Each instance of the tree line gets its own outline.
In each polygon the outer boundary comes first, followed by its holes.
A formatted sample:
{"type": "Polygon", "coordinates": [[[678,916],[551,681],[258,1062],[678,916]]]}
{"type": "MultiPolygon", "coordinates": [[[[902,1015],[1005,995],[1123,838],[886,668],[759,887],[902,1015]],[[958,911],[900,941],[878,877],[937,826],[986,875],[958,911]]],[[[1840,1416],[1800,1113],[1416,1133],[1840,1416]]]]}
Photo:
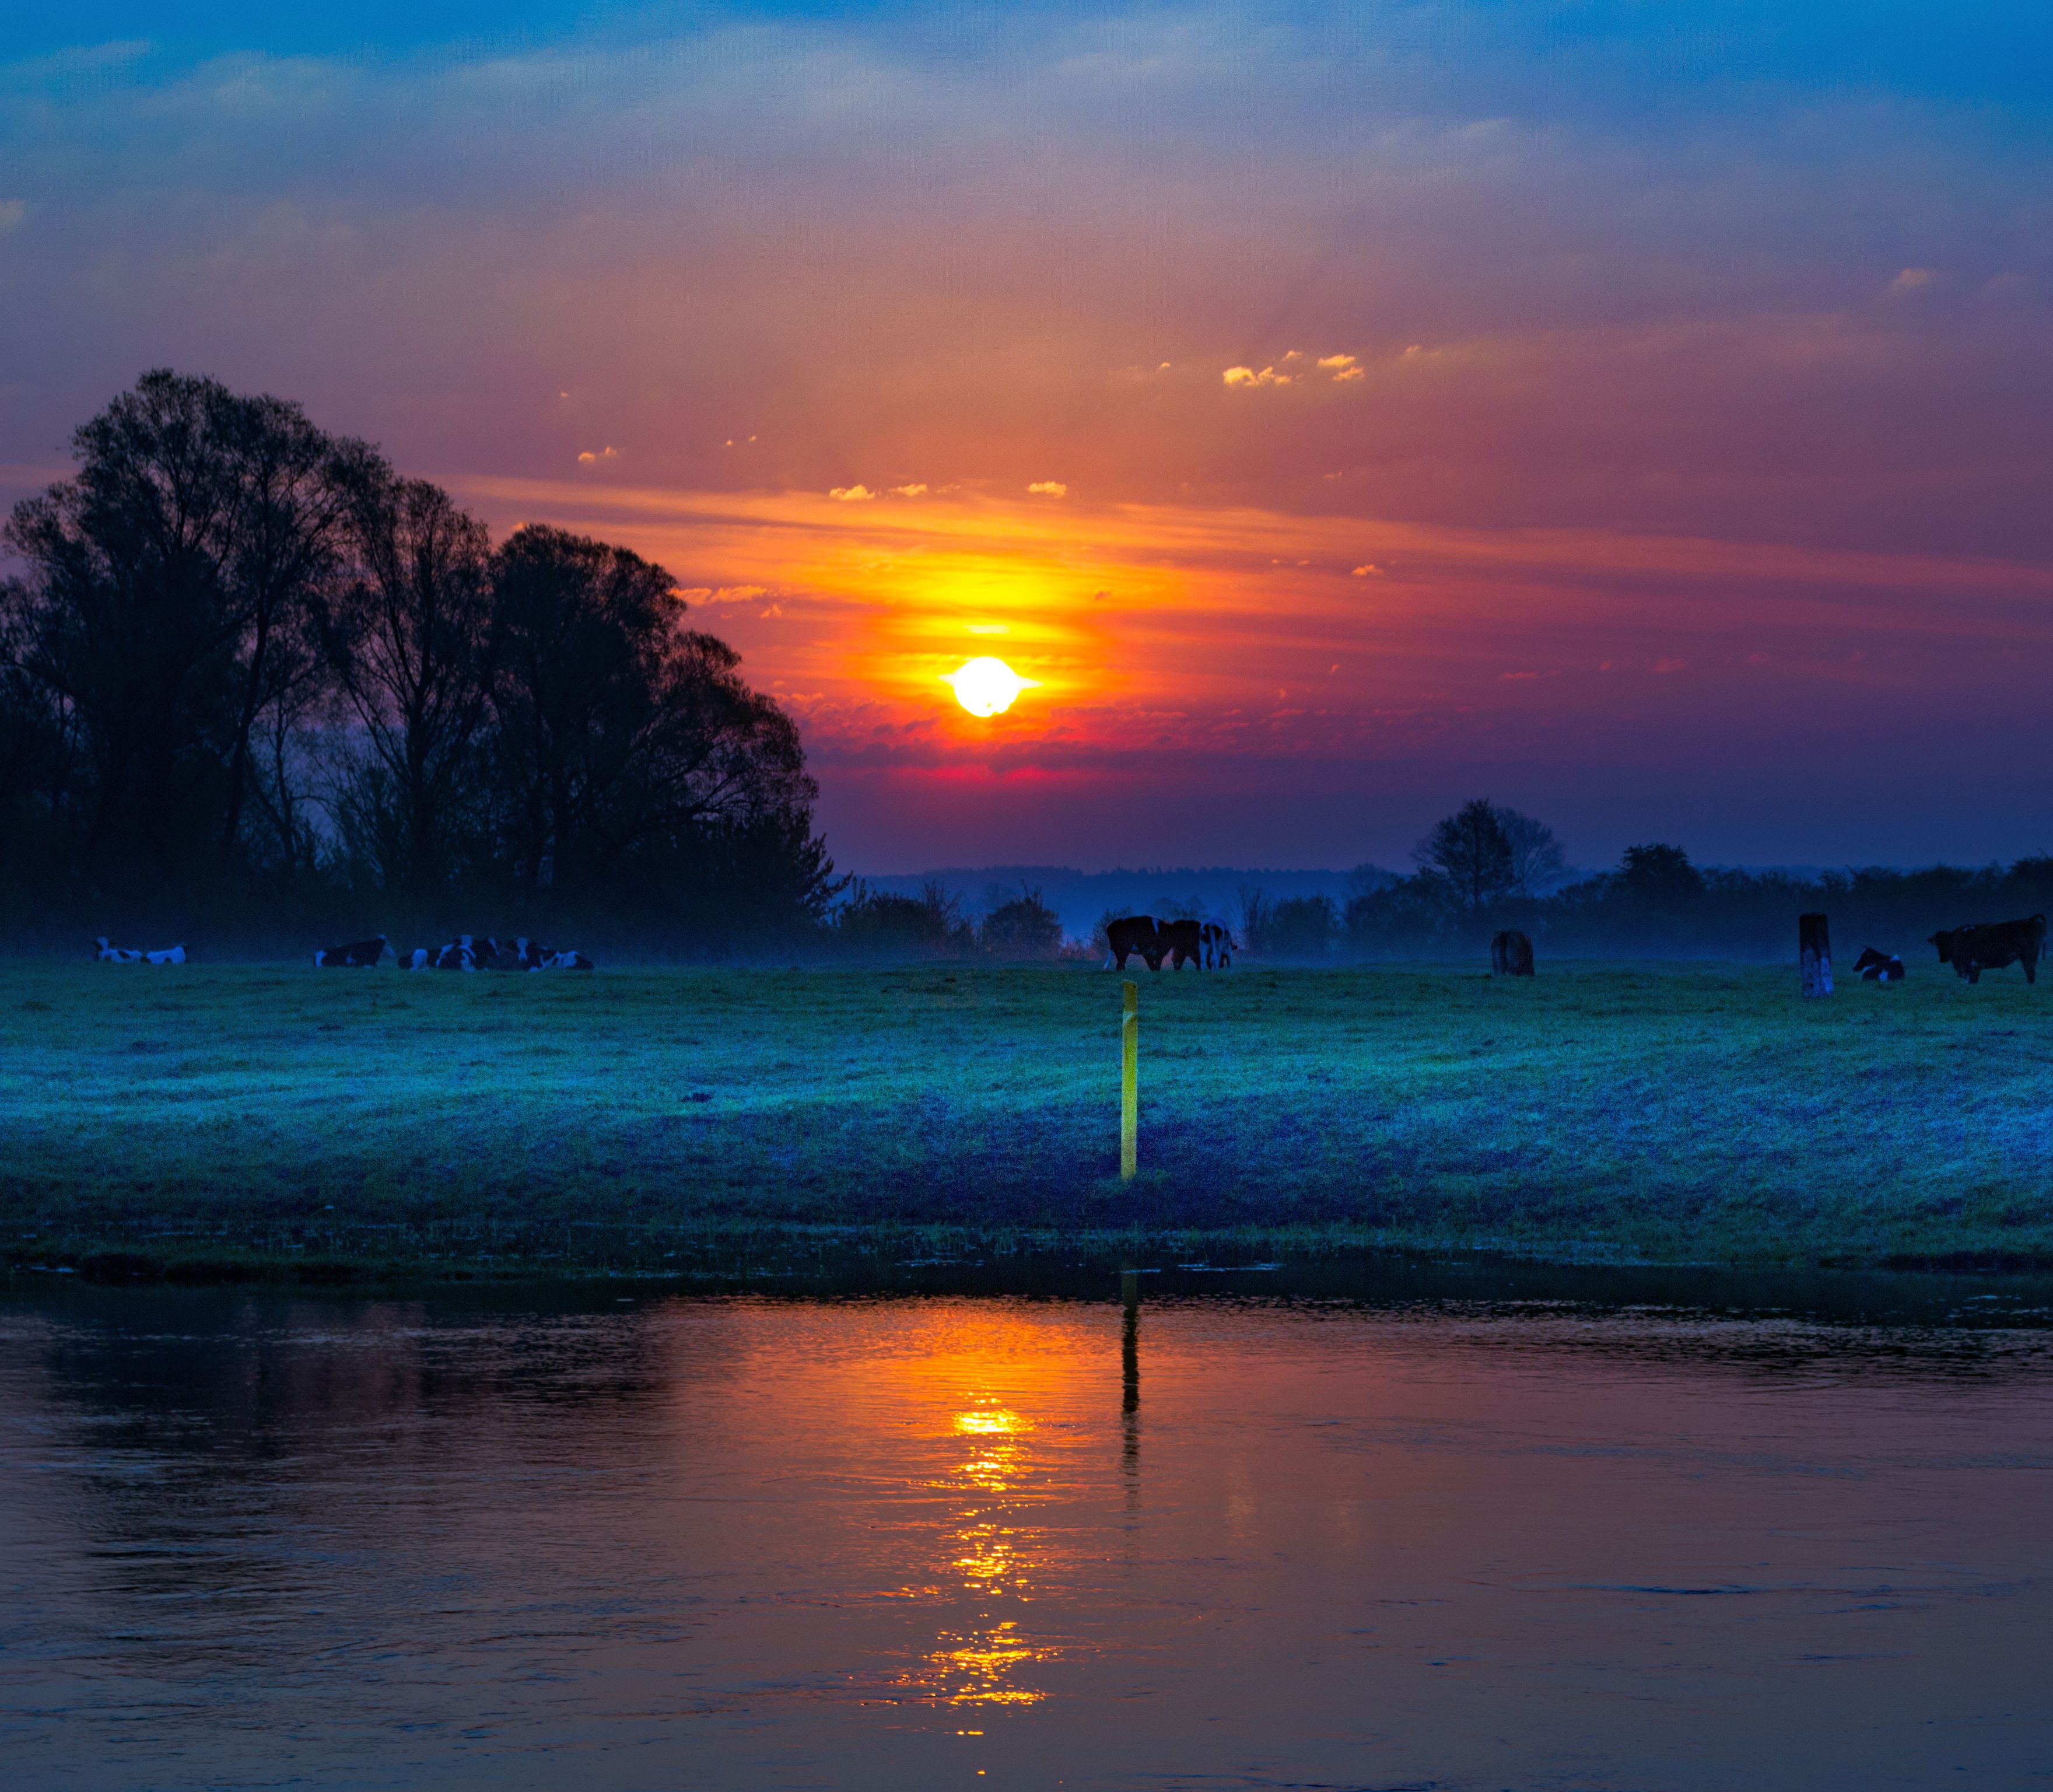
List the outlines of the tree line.
{"type": "Polygon", "coordinates": [[[690,626],[669,572],[623,548],[534,524],[498,542],[438,485],[402,475],[370,444],[324,431],[295,403],[235,393],[215,379],[153,371],[75,433],[76,474],[15,506],[3,538],[18,572],[0,583],[0,898],[14,925],[218,926],[246,941],[284,926],[579,926],[712,952],[753,949],[818,929],[840,885],[811,818],[816,793],[792,720],[743,679],[732,649],[690,626]]]}
{"type": "Polygon", "coordinates": [[[1797,914],[1820,910],[1829,915],[1835,949],[1851,960],[1864,945],[1922,957],[1929,934],[1944,926],[2053,912],[2053,857],[2031,856],[1982,867],[1850,868],[1810,876],[1697,866],[1682,846],[1656,841],[1628,846],[1614,868],[1588,875],[1571,874],[1552,829],[1530,817],[1479,796],[1439,822],[1413,849],[1414,873],[1397,876],[1368,866],[1357,869],[1344,906],[1322,896],[1270,902],[1258,889],[1241,892],[1239,922],[1246,945],[1258,955],[1292,960],[1481,956],[1495,931],[1513,927],[1528,933],[1541,951],[1559,956],[1712,956],[1771,960],[1794,956],[1797,914]]]}

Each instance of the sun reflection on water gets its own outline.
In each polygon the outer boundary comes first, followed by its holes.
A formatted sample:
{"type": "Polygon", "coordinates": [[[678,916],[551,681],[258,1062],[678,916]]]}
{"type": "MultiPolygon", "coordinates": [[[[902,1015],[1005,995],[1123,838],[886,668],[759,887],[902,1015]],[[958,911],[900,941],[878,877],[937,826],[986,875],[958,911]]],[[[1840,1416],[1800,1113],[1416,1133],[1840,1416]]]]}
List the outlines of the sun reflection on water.
{"type": "Polygon", "coordinates": [[[1030,1421],[994,1398],[979,1397],[951,1416],[948,1431],[965,1448],[936,1486],[959,1497],[945,1534],[947,1570],[960,1591],[975,1602],[976,1615],[968,1625],[940,1630],[917,1678],[940,1702],[953,1705],[1028,1705],[1046,1696],[1041,1689],[1019,1683],[1023,1669],[1054,1659],[1059,1652],[1025,1633],[1021,1616],[1003,1615],[1006,1605],[1030,1601],[1046,1539],[1038,1527],[1020,1522],[1025,1508],[1042,1495],[1046,1468],[1032,1452],[1030,1421]]]}

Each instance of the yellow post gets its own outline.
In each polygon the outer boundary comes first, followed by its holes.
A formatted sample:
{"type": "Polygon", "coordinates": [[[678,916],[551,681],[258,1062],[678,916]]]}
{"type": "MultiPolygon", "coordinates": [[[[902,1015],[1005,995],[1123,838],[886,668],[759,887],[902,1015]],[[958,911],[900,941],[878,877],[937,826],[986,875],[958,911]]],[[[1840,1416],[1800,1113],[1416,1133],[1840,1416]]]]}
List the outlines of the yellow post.
{"type": "Polygon", "coordinates": [[[1123,1016],[1121,1028],[1122,1071],[1121,1134],[1121,1174],[1122,1180],[1131,1180],[1137,1171],[1137,1092],[1138,984],[1132,980],[1123,983],[1123,1016]]]}

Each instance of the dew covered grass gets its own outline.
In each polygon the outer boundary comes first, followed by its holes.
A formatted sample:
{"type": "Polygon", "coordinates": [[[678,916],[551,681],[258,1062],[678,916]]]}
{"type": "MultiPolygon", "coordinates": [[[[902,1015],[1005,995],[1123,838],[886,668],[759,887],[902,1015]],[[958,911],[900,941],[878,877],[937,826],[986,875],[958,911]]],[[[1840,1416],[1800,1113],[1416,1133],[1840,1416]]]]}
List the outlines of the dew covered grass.
{"type": "Polygon", "coordinates": [[[0,973],[0,1248],[18,1265],[116,1258],[163,1267],[293,1263],[493,1274],[591,1267],[658,1268],[717,1256],[724,1240],[940,1238],[1034,1245],[1136,1234],[1195,1250],[1204,1236],[1254,1249],[1411,1246],[1596,1260],[1731,1263],[2052,1262],[2047,1103],[2053,1057],[2053,987],[2028,988],[2013,969],[1971,989],[1933,965],[1893,990],[1855,984],[1823,1003],[1799,1000],[1793,969],[1605,963],[1549,965],[1529,984],[1443,965],[1143,976],[1141,1176],[1116,1179],[1118,979],[1080,967],[771,970],[608,969],[587,977],[316,971],[310,967],[129,967],[18,961],[0,973]]]}

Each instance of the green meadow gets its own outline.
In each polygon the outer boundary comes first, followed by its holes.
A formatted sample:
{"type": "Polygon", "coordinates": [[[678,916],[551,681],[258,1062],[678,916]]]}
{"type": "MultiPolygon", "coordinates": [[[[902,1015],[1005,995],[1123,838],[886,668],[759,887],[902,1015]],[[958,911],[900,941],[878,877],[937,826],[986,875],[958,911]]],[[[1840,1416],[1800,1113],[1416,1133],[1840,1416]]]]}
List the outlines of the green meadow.
{"type": "Polygon", "coordinates": [[[308,967],[144,967],[18,962],[0,971],[0,1218],[7,1262],[112,1273],[496,1275],[687,1268],[763,1250],[1059,1250],[1083,1240],[1216,1256],[1378,1247],[1486,1252],[1566,1261],[1870,1265],[2053,1263],[2047,1107],[2053,993],[1998,973],[1972,990],[1934,963],[1895,989],[1844,984],[1829,1001],[1800,1001],[1793,969],[1600,963],[1546,965],[1530,983],[1494,980],[1467,964],[1142,974],[1140,1175],[1123,1185],[1117,1173],[1119,979],[1084,967],[602,970],[591,976],[320,972],[308,967]]]}

